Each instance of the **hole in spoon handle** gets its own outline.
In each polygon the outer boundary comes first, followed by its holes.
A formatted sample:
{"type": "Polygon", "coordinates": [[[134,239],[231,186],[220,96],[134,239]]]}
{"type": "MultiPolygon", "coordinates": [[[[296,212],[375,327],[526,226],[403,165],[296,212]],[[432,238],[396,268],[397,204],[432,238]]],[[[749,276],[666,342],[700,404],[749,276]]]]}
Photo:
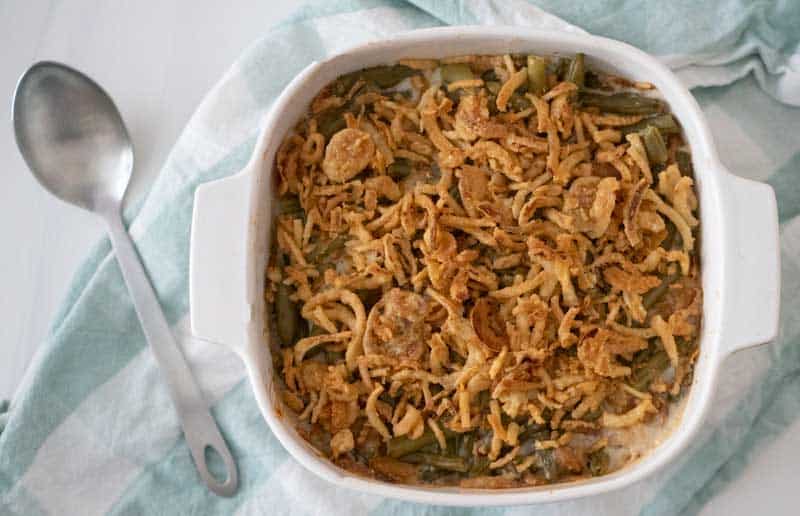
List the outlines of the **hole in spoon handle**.
{"type": "Polygon", "coordinates": [[[231,453],[221,434],[215,431],[210,440],[201,440],[196,443],[189,443],[190,448],[197,471],[210,490],[219,496],[230,497],[238,490],[238,470],[231,453]]]}

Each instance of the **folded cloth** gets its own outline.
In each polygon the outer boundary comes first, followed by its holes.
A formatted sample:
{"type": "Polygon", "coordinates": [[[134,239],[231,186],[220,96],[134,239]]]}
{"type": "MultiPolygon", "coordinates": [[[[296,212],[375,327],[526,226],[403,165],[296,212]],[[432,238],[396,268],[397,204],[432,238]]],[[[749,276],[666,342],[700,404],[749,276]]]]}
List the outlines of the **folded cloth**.
{"type": "MultiPolygon", "coordinates": [[[[259,121],[286,83],[307,64],[350,45],[411,29],[448,24],[511,24],[570,31],[583,31],[625,40],[665,59],[693,89],[711,124],[724,163],[738,175],[768,181],[777,189],[781,222],[783,293],[781,336],[774,344],[734,355],[724,365],[709,422],[678,461],[651,478],[621,492],[537,508],[537,514],[676,514],[699,509],[742,469],[751,455],[800,415],[800,345],[800,301],[792,294],[800,289],[800,115],[798,94],[800,3],[770,5],[733,0],[706,1],[701,9],[690,2],[538,2],[541,8],[520,0],[447,2],[431,1],[352,0],[311,4],[271,30],[234,64],[201,104],[175,146],[130,229],[159,298],[238,462],[242,487],[234,498],[219,498],[210,493],[197,476],[165,388],[146,344],[107,240],[100,243],[79,270],[61,310],[10,407],[0,407],[0,514],[183,514],[187,513],[296,514],[450,514],[446,508],[421,506],[338,490],[305,470],[289,457],[263,422],[238,360],[224,348],[188,337],[188,253],[193,194],[198,184],[240,171],[254,147],[259,121]]],[[[501,508],[464,512],[512,514],[529,509],[501,508]]]]}

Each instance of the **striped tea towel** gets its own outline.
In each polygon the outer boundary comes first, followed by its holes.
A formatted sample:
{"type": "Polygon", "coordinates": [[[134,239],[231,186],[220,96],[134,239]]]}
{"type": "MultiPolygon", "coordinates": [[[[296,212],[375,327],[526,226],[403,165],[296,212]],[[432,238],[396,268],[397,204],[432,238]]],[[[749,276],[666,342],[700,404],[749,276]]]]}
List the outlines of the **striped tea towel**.
{"type": "MultiPolygon", "coordinates": [[[[182,134],[130,229],[162,304],[238,462],[242,487],[234,498],[217,498],[198,479],[166,392],[142,334],[108,242],[102,240],[78,272],[61,311],[11,405],[0,405],[0,514],[40,515],[143,514],[450,514],[455,511],[340,491],[304,470],[288,456],[263,422],[238,360],[225,349],[188,337],[188,253],[193,194],[198,184],[235,173],[244,166],[254,146],[259,121],[286,83],[308,63],[354,44],[411,29],[448,24],[508,24],[564,30],[582,30],[627,41],[665,59],[693,89],[710,122],[724,163],[737,175],[769,181],[777,190],[782,227],[783,307],[781,336],[774,344],[737,354],[725,363],[711,418],[688,452],[666,470],[624,492],[536,508],[536,514],[673,514],[696,511],[742,470],[751,455],[800,415],[800,303],[795,294],[800,288],[800,120],[800,102],[800,2],[752,3],[742,0],[705,1],[701,10],[695,2],[638,1],[560,2],[556,0],[524,1],[353,0],[312,3],[270,31],[238,60],[204,100],[182,134]]],[[[531,508],[501,508],[458,512],[507,515],[529,513],[531,508]]]]}

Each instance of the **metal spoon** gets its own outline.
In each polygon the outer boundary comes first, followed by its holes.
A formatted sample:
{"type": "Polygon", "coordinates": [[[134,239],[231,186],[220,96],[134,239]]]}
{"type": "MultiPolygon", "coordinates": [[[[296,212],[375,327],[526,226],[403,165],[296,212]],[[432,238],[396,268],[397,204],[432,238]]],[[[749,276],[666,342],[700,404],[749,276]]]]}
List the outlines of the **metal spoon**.
{"type": "Polygon", "coordinates": [[[218,495],[229,496],[237,490],[238,478],[236,465],[183,356],[173,337],[155,294],[121,218],[121,203],[133,169],[133,148],[119,111],[105,91],[87,76],[62,64],[51,62],[40,62],[28,69],[19,80],[13,99],[13,122],[17,144],[27,164],[40,184],[58,198],[101,216],[106,222],[116,256],[146,338],[163,373],[198,472],[210,489],[218,495]],[[220,482],[209,471],[206,460],[207,447],[216,451],[224,462],[227,478],[220,482]]]}

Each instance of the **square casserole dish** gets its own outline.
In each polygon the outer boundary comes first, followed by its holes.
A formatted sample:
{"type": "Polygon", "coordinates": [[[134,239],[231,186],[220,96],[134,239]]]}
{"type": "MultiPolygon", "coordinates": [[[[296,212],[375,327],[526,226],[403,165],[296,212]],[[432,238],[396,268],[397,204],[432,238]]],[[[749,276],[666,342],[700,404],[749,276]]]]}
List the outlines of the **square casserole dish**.
{"type": "Polygon", "coordinates": [[[191,237],[190,272],[191,327],[195,335],[232,348],[245,363],[252,389],[265,421],[289,453],[306,468],[339,486],[377,495],[424,503],[466,506],[495,506],[554,502],[607,492],[632,484],[664,466],[684,450],[703,421],[710,404],[717,374],[725,357],[738,350],[773,340],[778,330],[780,262],[777,212],[774,191],[767,185],[733,176],[719,161],[707,123],[696,101],[673,73],[653,57],[627,44],[594,36],[511,27],[448,27],[413,31],[355,47],[305,68],[284,90],[263,121],[261,135],[249,164],[239,174],[200,186],[196,191],[191,237]],[[403,58],[433,58],[469,54],[535,53],[568,55],[585,52],[588,67],[655,84],[681,125],[691,149],[700,207],[701,270],[704,295],[700,353],[683,411],[675,410],[670,434],[645,456],[608,475],[569,483],[499,490],[400,485],[361,477],[338,468],[298,435],[292,423],[293,412],[285,406],[276,391],[268,342],[271,334],[263,293],[273,214],[273,160],[284,137],[300,119],[319,90],[338,76],[366,67],[391,63],[403,58]]]}

